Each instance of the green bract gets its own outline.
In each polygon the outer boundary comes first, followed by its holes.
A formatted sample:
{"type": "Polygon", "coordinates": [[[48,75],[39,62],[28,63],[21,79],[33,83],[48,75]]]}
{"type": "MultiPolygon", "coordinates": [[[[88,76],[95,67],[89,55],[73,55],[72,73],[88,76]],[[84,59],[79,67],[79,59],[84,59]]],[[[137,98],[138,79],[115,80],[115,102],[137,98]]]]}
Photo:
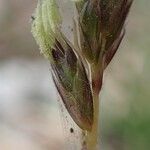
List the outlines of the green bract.
{"type": "Polygon", "coordinates": [[[33,35],[35,38],[37,42],[40,47],[42,53],[47,57],[51,59],[51,48],[54,46],[55,40],[58,36],[59,32],[58,33],[58,28],[61,22],[61,18],[56,4],[55,0],[39,0],[37,8],[34,15],[35,16],[35,20],[33,22],[32,27],[32,31],[33,35]]]}

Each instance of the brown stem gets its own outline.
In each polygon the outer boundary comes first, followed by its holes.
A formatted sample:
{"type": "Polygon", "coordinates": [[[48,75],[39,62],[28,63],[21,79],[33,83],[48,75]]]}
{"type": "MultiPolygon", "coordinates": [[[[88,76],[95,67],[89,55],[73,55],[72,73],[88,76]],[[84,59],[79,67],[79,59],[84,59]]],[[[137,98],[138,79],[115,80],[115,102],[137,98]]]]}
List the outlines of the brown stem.
{"type": "Polygon", "coordinates": [[[84,136],[83,134],[85,141],[83,144],[83,146],[82,150],[98,150],[98,145],[99,135],[99,131],[98,133],[99,129],[99,93],[101,89],[102,83],[103,72],[102,65],[96,66],[97,65],[93,65],[92,67],[91,65],[91,78],[92,82],[93,98],[94,115],[94,117],[92,129],[91,131],[84,131],[84,136]]]}
{"type": "Polygon", "coordinates": [[[98,146],[100,145],[98,144],[99,138],[99,96],[95,94],[94,97],[94,120],[93,124],[92,129],[91,131],[84,131],[83,135],[84,133],[84,136],[85,140],[83,144],[82,150],[99,150],[98,146]]]}

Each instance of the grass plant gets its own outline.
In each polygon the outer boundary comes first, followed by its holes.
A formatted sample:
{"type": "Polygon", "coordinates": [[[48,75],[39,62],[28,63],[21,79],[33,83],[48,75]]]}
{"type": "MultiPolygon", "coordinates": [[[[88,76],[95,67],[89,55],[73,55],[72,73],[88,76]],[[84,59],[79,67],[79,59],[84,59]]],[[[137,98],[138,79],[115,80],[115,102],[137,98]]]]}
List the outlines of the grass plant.
{"type": "Polygon", "coordinates": [[[82,130],[84,134],[85,141],[82,147],[82,150],[98,150],[98,142],[99,136],[98,132],[99,122],[99,94],[101,90],[104,72],[107,67],[111,61],[117,50],[124,36],[125,32],[124,24],[129,11],[133,0],[71,0],[75,7],[77,19],[72,18],[74,23],[73,32],[74,41],[73,43],[65,36],[61,30],[62,17],[56,2],[55,0],[39,0],[37,8],[34,15],[34,19],[32,25],[32,32],[42,52],[46,58],[50,61],[52,74],[54,82],[65,106],[65,107],[74,121],[82,130]]]}

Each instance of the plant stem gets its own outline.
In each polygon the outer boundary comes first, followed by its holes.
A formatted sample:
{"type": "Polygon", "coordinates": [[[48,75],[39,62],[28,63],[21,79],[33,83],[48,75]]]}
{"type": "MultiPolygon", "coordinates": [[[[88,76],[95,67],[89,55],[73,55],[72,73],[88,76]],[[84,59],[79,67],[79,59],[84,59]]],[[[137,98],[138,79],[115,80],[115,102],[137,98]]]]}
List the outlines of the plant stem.
{"type": "Polygon", "coordinates": [[[99,132],[99,93],[101,89],[102,84],[103,72],[102,67],[99,67],[103,65],[101,64],[99,64],[99,66],[91,65],[91,76],[92,82],[93,98],[93,108],[94,106],[93,123],[92,129],[91,131],[87,131],[85,135],[85,140],[86,146],[85,150],[99,150],[98,148],[99,144],[98,146],[99,132]]]}
{"type": "Polygon", "coordinates": [[[86,140],[87,150],[98,150],[98,146],[99,132],[99,96],[98,94],[94,94],[94,120],[93,124],[92,129],[89,133],[89,130],[86,135],[86,139],[84,140],[86,140]]]}

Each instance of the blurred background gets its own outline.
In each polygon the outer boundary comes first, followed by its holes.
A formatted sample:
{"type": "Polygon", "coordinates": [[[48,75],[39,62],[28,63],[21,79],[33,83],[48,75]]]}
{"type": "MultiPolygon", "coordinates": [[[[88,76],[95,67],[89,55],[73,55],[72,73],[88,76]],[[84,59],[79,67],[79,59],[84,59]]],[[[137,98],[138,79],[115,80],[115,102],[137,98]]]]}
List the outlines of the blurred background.
{"type": "MultiPolygon", "coordinates": [[[[31,0],[0,0],[0,150],[14,150],[18,149],[25,150],[62,150],[65,144],[64,140],[61,116],[57,99],[58,97],[51,78],[49,63],[40,55],[39,50],[30,32],[31,16],[36,6],[37,1],[31,0]]],[[[105,73],[104,83],[101,94],[101,144],[102,150],[149,150],[150,146],[150,70],[150,49],[150,27],[150,0],[135,0],[126,25],[127,29],[126,35],[116,55],[105,73]]]]}

